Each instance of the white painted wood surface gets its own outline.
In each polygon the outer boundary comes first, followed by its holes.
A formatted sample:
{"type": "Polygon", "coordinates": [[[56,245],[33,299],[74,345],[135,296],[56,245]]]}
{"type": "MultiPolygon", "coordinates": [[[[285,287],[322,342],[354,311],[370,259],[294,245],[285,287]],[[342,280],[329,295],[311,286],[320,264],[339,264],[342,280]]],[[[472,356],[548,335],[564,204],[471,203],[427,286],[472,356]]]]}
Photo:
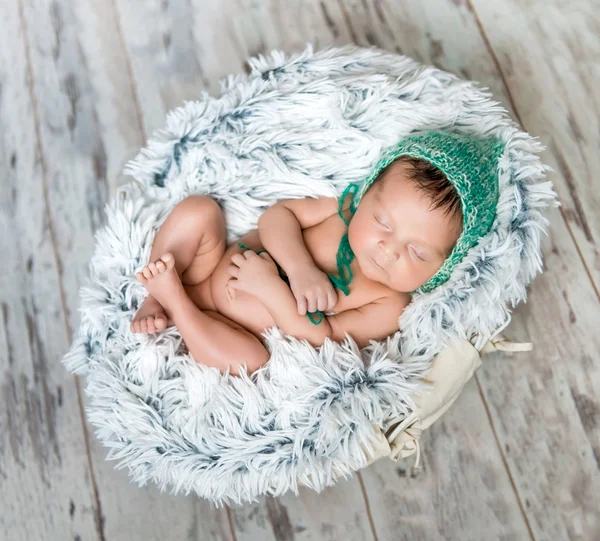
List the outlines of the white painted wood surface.
{"type": "MultiPolygon", "coordinates": [[[[0,59],[0,166],[2,173],[0,227],[0,247],[3,256],[0,277],[0,360],[2,405],[0,409],[0,540],[41,539],[95,539],[98,533],[96,499],[93,480],[90,471],[76,380],[57,363],[68,347],[70,337],[63,307],[64,274],[57,262],[56,234],[47,202],[51,170],[41,136],[41,121],[33,86],[28,41],[18,3],[4,2],[0,4],[0,59]]],[[[80,206],[81,217],[86,215],[80,206]]]]}
{"type": "Polygon", "coordinates": [[[600,408],[600,340],[595,331],[600,320],[598,235],[600,230],[598,160],[599,11],[593,0],[572,3],[567,10],[562,2],[359,0],[322,1],[312,0],[110,0],[18,0],[0,3],[0,95],[1,241],[5,264],[0,283],[0,385],[0,540],[89,539],[107,541],[143,539],[298,540],[562,539],[587,540],[600,538],[600,408]],[[506,332],[512,339],[534,342],[533,353],[489,356],[452,409],[423,436],[423,470],[412,469],[413,458],[397,463],[384,459],[319,494],[301,487],[300,497],[262,498],[258,504],[217,510],[206,501],[161,493],[155,486],[139,488],[128,481],[126,470],[115,471],[83,417],[82,382],[66,373],[59,362],[78,323],[78,292],[93,250],[93,233],[104,222],[103,205],[123,180],[119,169],[163,123],[167,111],[206,92],[218,96],[220,79],[245,69],[245,58],[277,48],[290,52],[304,48],[308,40],[317,48],[328,43],[370,45],[407,54],[486,85],[526,129],[550,146],[543,160],[557,170],[551,176],[564,206],[551,214],[551,234],[545,241],[545,274],[533,282],[527,303],[518,307],[506,332]]]}

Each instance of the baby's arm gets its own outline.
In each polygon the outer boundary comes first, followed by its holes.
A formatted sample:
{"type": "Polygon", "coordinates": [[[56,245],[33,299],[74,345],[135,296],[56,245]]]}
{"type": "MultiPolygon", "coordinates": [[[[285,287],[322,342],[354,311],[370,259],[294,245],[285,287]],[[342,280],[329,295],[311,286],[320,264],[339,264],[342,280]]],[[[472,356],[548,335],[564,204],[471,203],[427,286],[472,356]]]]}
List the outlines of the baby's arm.
{"type": "Polygon", "coordinates": [[[345,333],[349,334],[354,340],[359,348],[363,348],[369,344],[369,340],[379,341],[399,330],[398,319],[410,301],[410,295],[395,293],[389,296],[378,299],[357,309],[347,310],[335,315],[328,316],[327,320],[331,328],[330,338],[334,341],[341,343],[345,340],[345,333]]]}
{"type": "Polygon", "coordinates": [[[302,230],[320,223],[337,212],[338,204],[337,199],[333,197],[309,198],[281,200],[268,208],[260,217],[258,221],[258,228],[261,244],[271,255],[283,269],[288,276],[293,276],[296,272],[301,272],[308,266],[316,266],[304,242],[302,230]]]}
{"type": "Polygon", "coordinates": [[[265,307],[279,328],[285,333],[300,339],[305,339],[314,347],[321,346],[327,337],[331,336],[331,328],[325,316],[318,326],[314,324],[304,315],[298,315],[295,298],[288,286],[282,279],[277,277],[271,281],[268,281],[256,296],[265,307]]]}

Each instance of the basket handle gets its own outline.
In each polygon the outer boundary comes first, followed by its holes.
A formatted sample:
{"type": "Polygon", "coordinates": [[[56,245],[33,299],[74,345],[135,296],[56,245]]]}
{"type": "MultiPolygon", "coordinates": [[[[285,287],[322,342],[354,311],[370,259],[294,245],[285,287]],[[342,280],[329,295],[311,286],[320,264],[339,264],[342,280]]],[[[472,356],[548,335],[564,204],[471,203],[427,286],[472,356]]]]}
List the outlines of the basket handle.
{"type": "Polygon", "coordinates": [[[531,342],[513,342],[509,340],[502,334],[498,334],[497,336],[486,342],[480,350],[481,354],[494,352],[495,351],[518,352],[531,351],[533,348],[531,342]]]}

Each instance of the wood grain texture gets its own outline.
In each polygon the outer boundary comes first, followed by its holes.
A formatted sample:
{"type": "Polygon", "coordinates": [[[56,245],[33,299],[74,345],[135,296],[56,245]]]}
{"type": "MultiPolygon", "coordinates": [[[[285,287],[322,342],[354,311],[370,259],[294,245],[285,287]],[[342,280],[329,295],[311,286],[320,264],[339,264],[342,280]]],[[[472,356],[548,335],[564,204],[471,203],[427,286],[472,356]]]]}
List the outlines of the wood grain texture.
{"type": "Polygon", "coordinates": [[[575,240],[594,284],[596,292],[600,292],[600,196],[598,177],[600,166],[600,47],[600,6],[598,2],[580,1],[570,3],[568,7],[559,0],[544,2],[537,1],[524,3],[513,0],[505,2],[490,2],[474,0],[473,6],[488,38],[496,62],[523,125],[537,135],[548,148],[544,159],[556,172],[556,188],[563,206],[561,210],[567,222],[569,231],[575,240]]]}
{"type": "Polygon", "coordinates": [[[598,13],[591,2],[574,3],[567,11],[559,2],[529,4],[525,11],[518,2],[495,3],[473,2],[476,15],[487,36],[489,49],[499,70],[517,117],[527,131],[538,136],[548,147],[542,159],[556,170],[550,175],[564,208],[550,212],[550,236],[544,239],[543,250],[546,272],[536,280],[530,290],[528,304],[519,306],[511,326],[512,338],[531,340],[536,347],[525,363],[501,362],[494,373],[485,365],[478,375],[521,500],[536,539],[600,539],[600,340],[596,331],[600,318],[600,306],[598,292],[598,264],[599,184],[594,170],[600,164],[598,152],[598,95],[590,89],[600,81],[599,61],[598,13]]]}
{"type": "MultiPolygon", "coordinates": [[[[471,379],[451,409],[424,433],[421,442],[421,468],[414,468],[414,456],[396,463],[385,459],[378,460],[363,473],[364,480],[379,540],[429,541],[433,540],[530,539],[526,521],[514,498],[510,480],[506,473],[502,457],[488,419],[476,381],[471,379]]],[[[495,363],[494,355],[485,362],[495,363]]]]}
{"type": "Polygon", "coordinates": [[[35,83],[28,51],[29,28],[24,27],[18,2],[2,2],[0,6],[0,126],[0,168],[2,172],[0,196],[0,246],[3,256],[0,278],[0,394],[2,401],[0,408],[0,539],[13,540],[102,539],[87,453],[75,378],[66,372],[59,361],[69,343],[61,289],[61,269],[58,265],[51,220],[46,200],[49,180],[49,172],[40,132],[35,83]]]}

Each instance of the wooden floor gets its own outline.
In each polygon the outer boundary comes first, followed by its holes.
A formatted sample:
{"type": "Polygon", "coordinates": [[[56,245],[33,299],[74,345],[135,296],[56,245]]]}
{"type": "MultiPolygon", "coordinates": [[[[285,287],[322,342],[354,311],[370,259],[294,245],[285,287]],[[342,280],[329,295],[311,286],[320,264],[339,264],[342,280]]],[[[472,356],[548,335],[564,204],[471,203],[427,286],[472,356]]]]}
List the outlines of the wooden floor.
{"type": "Polygon", "coordinates": [[[0,112],[1,230],[2,271],[0,275],[0,539],[9,541],[318,540],[600,540],[600,11],[597,1],[467,0],[5,0],[0,2],[0,112]],[[423,470],[412,469],[414,457],[397,464],[385,458],[319,495],[303,488],[299,497],[262,498],[259,504],[221,509],[193,496],[171,496],[152,486],[141,488],[129,483],[126,470],[116,471],[84,417],[84,381],[67,374],[60,362],[78,325],[78,291],[93,250],[94,233],[104,222],[104,205],[124,180],[119,169],[165,121],[166,111],[200,97],[201,89],[218,96],[220,78],[246,70],[245,58],[277,48],[293,53],[310,41],[315,45],[357,43],[403,53],[486,85],[523,126],[549,147],[543,157],[563,206],[550,212],[551,232],[544,240],[545,272],[530,289],[527,303],[519,306],[505,334],[513,340],[534,342],[534,352],[489,356],[452,409],[423,436],[423,470]]]}

